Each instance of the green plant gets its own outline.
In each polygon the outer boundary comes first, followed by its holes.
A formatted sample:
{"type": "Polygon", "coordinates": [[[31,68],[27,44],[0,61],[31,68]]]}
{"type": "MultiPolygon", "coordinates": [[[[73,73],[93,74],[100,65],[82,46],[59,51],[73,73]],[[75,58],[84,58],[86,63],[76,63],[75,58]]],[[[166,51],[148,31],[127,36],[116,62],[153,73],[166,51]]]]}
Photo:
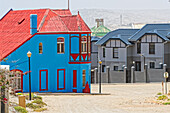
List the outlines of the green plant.
{"type": "Polygon", "coordinates": [[[163,94],[159,92],[158,94],[157,92],[157,95],[161,95],[163,94]]]}
{"type": "Polygon", "coordinates": [[[164,105],[170,105],[170,102],[166,102],[164,103],[162,104],[164,105]]]}
{"type": "Polygon", "coordinates": [[[22,113],[28,113],[28,111],[24,108],[20,106],[15,106],[14,109],[19,112],[22,113]]]}
{"type": "Polygon", "coordinates": [[[24,95],[21,93],[17,93],[17,95],[24,95]]]}
{"type": "Polygon", "coordinates": [[[32,103],[28,103],[27,102],[26,107],[32,108],[30,109],[35,109],[40,108],[43,106],[41,105],[35,105],[32,103]]]}
{"type": "Polygon", "coordinates": [[[164,95],[160,96],[159,96],[157,100],[163,100],[168,99],[168,97],[164,95]]]}
{"type": "Polygon", "coordinates": [[[39,108],[34,110],[36,112],[41,112],[47,110],[47,108],[39,108]]]}
{"type": "Polygon", "coordinates": [[[33,99],[38,99],[42,100],[42,97],[41,96],[37,96],[36,94],[36,96],[34,95],[33,99]]]}
{"type": "Polygon", "coordinates": [[[44,105],[48,105],[41,100],[39,99],[36,100],[32,101],[32,103],[33,103],[44,105]]]}

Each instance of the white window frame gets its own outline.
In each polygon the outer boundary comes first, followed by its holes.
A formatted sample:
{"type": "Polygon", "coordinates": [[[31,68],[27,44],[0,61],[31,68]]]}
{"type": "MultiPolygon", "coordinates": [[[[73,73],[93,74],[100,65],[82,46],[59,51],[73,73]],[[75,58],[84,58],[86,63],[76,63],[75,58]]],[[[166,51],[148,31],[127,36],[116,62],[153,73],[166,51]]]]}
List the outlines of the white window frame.
{"type": "Polygon", "coordinates": [[[64,54],[65,52],[65,39],[63,37],[59,37],[59,38],[57,38],[57,54],[64,54]],[[60,38],[63,38],[64,41],[62,42],[58,42],[58,40],[60,38]],[[63,49],[63,53],[62,50],[62,43],[64,48],[63,49]],[[59,45],[59,53],[58,50],[58,43],[59,45]]]}

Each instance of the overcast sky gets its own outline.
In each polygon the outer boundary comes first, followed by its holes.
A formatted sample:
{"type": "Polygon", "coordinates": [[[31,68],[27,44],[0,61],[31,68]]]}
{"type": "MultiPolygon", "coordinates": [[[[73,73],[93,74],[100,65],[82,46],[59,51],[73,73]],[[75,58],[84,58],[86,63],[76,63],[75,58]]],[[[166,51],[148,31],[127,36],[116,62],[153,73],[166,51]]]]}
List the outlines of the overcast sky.
{"type": "MultiPolygon", "coordinates": [[[[167,2],[170,0],[70,0],[70,6],[71,10],[80,9],[90,9],[94,8],[101,9],[170,9],[170,2],[167,2]]],[[[19,9],[42,8],[50,8],[63,9],[67,8],[68,5],[67,4],[68,0],[0,0],[0,17],[2,17],[9,9],[13,8],[14,10],[19,9]]]]}

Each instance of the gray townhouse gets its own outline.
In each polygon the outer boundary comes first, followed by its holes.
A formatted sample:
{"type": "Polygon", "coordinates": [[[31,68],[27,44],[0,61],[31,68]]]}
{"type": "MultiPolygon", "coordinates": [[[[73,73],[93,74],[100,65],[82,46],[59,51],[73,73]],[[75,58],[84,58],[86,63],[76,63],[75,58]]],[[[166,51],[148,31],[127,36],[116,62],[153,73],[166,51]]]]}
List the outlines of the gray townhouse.
{"type": "Polygon", "coordinates": [[[107,82],[110,77],[110,79],[114,78],[114,80],[109,80],[112,82],[131,82],[131,78],[136,79],[133,81],[140,82],[144,82],[146,78],[147,80],[151,82],[159,82],[164,80],[163,75],[164,70],[163,69],[163,64],[167,64],[166,69],[169,73],[170,71],[170,59],[169,61],[170,55],[170,24],[146,24],[143,28],[139,29],[118,29],[110,32],[102,38],[97,41],[96,44],[98,47],[98,59],[102,61],[102,69],[101,69],[103,76],[104,81],[102,82],[107,82]],[[109,66],[110,72],[110,76],[107,80],[104,78],[107,72],[106,66],[109,66]],[[132,77],[132,65],[133,67],[135,72],[135,77],[132,77]],[[125,67],[126,69],[126,76],[128,77],[125,77],[123,72],[125,67]],[[145,71],[146,69],[148,69],[146,74],[145,71]]]}

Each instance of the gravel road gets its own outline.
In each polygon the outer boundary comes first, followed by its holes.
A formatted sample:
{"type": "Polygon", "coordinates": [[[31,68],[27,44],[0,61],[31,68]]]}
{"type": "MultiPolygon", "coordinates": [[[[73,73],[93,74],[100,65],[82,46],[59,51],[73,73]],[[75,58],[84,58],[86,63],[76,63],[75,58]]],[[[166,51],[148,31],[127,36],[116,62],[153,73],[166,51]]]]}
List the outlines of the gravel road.
{"type": "MultiPolygon", "coordinates": [[[[78,95],[70,96],[72,95],[52,96],[43,96],[43,100],[47,103],[48,107],[48,110],[43,112],[46,113],[170,113],[170,106],[168,105],[162,105],[152,104],[150,103],[154,98],[158,92],[161,92],[161,83],[156,83],[144,84],[139,84],[103,84],[102,87],[102,93],[109,93],[112,95],[78,95]]],[[[92,93],[97,93],[98,91],[98,85],[96,84],[92,84],[92,93]]]]}

